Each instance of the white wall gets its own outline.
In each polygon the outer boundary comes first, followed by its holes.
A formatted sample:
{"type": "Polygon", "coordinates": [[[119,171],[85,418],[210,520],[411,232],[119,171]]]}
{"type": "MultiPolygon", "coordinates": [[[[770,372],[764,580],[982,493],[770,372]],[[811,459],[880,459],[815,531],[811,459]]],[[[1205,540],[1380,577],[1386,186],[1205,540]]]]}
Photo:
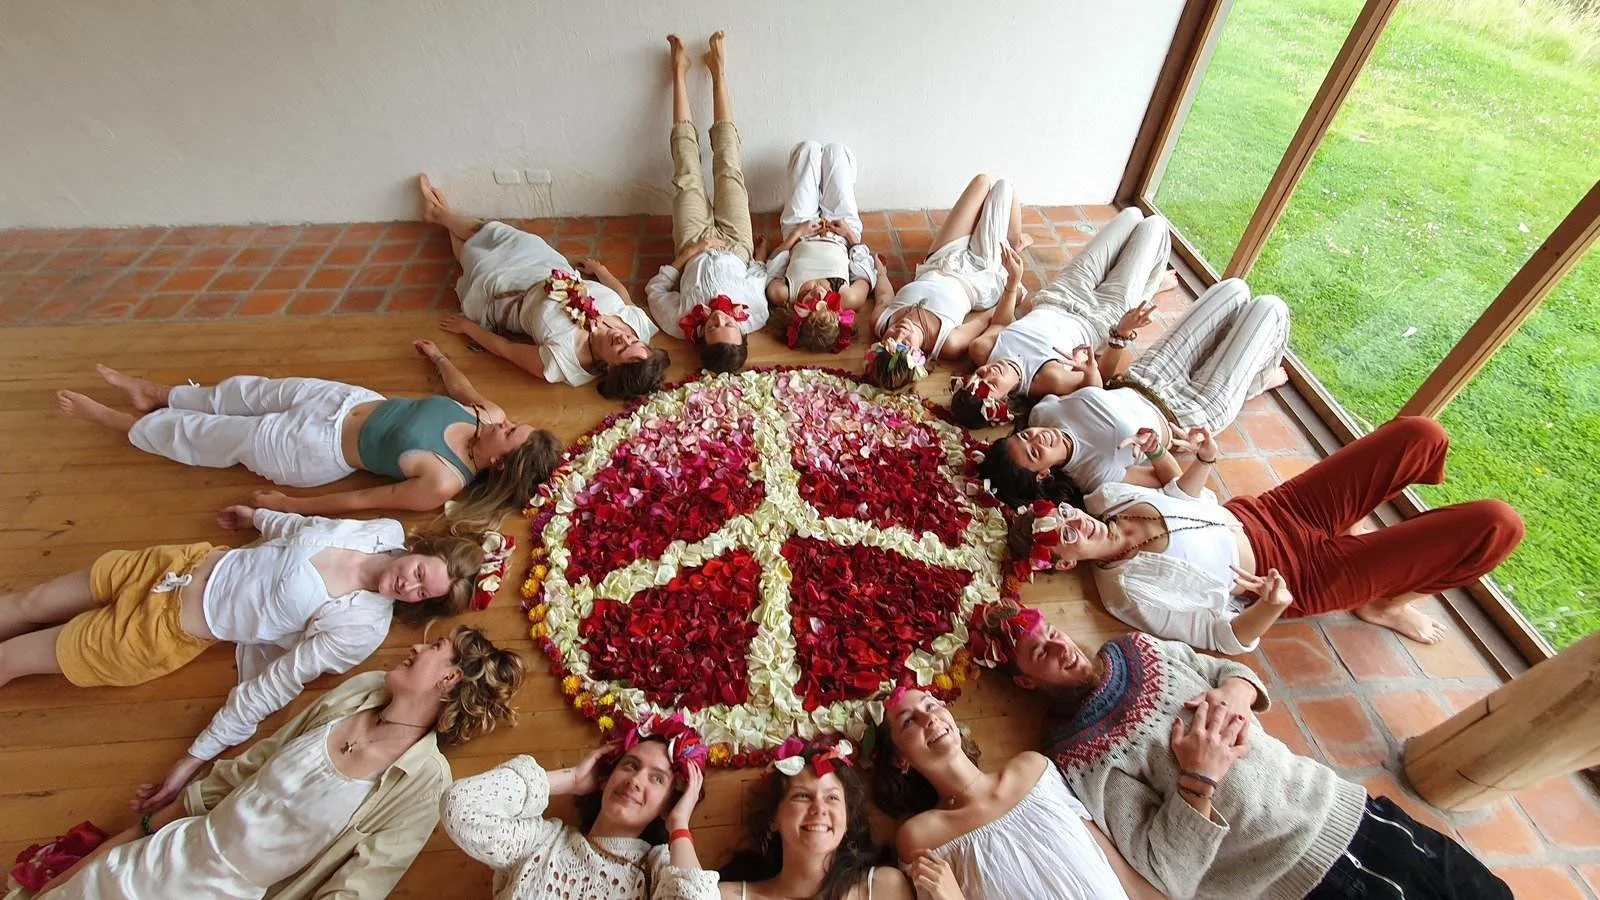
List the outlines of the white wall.
{"type": "MultiPolygon", "coordinates": [[[[783,161],[797,138],[840,139],[854,145],[863,168],[859,194],[865,209],[948,205],[971,174],[982,169],[1011,176],[1028,203],[1103,202],[1113,193],[1182,5],[1181,0],[811,0],[783,3],[723,0],[0,0],[0,227],[415,219],[414,172],[431,172],[460,204],[491,215],[667,213],[669,104],[664,34],[675,29],[697,53],[718,26],[729,33],[730,78],[755,208],[775,209],[781,204],[783,161]],[[544,190],[494,185],[494,168],[550,169],[554,183],[544,190]]],[[[709,87],[698,65],[691,82],[697,120],[709,122],[709,87]]]]}

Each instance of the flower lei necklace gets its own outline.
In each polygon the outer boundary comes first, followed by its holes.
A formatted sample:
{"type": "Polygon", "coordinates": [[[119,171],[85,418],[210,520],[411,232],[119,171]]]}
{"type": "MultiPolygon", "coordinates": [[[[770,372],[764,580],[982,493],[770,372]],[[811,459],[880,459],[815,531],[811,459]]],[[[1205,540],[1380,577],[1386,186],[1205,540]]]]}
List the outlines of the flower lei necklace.
{"type": "Polygon", "coordinates": [[[591,329],[593,325],[602,316],[584,281],[573,273],[562,270],[553,270],[545,282],[545,290],[549,299],[559,304],[566,315],[574,324],[583,329],[591,329]]]}
{"type": "Polygon", "coordinates": [[[701,339],[706,323],[712,312],[721,312],[730,316],[737,322],[744,322],[749,320],[748,308],[744,305],[735,303],[728,295],[717,295],[708,302],[696,305],[678,321],[679,327],[686,339],[696,343],[701,339]]]}
{"type": "Polygon", "coordinates": [[[993,424],[1002,424],[1011,420],[1012,414],[1008,403],[992,385],[974,373],[965,377],[955,376],[950,377],[950,387],[953,393],[967,392],[980,401],[981,411],[985,420],[993,424]]]}
{"type": "Polygon", "coordinates": [[[856,316],[854,310],[844,309],[841,296],[838,291],[828,291],[817,299],[809,300],[803,297],[793,303],[793,315],[786,331],[786,345],[791,349],[799,349],[799,327],[814,314],[824,309],[832,311],[838,317],[839,331],[833,352],[837,353],[848,347],[852,340],[856,316]]]}

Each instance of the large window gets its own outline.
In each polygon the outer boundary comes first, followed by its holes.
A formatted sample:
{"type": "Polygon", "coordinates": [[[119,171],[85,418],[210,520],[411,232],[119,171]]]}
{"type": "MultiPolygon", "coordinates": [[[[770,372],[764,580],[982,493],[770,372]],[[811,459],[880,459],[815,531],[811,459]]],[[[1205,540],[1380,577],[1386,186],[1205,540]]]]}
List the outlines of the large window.
{"type": "MultiPolygon", "coordinates": [[[[1575,0],[1401,0],[1380,32],[1380,3],[1363,4],[1341,0],[1234,0],[1164,170],[1147,174],[1140,195],[1168,216],[1201,257],[1219,271],[1230,262],[1281,161],[1313,102],[1327,128],[1290,198],[1272,223],[1246,276],[1258,292],[1280,293],[1294,310],[1292,349],[1306,368],[1358,422],[1370,427],[1396,414],[1414,395],[1600,175],[1600,143],[1592,137],[1600,115],[1600,4],[1575,0]],[[1316,93],[1329,71],[1360,72],[1344,97],[1316,93]],[[1365,22],[1377,42],[1355,40],[1365,22]]],[[[1559,648],[1600,627],[1600,440],[1600,260],[1582,261],[1439,416],[1454,435],[1449,485],[1420,492],[1431,503],[1500,496],[1519,508],[1530,526],[1526,542],[1496,574],[1501,587],[1539,632],[1559,648]]]]}

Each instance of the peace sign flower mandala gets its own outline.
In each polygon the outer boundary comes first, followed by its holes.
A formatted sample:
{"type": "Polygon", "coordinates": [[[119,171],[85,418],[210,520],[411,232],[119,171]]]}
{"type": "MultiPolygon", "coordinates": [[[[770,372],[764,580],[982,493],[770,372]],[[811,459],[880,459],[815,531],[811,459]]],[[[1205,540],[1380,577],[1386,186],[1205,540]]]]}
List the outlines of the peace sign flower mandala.
{"type": "Polygon", "coordinates": [[[972,481],[975,448],[963,430],[939,420],[916,397],[881,392],[839,372],[781,368],[705,377],[653,395],[583,437],[530,505],[532,565],[523,589],[533,632],[576,709],[605,731],[675,713],[707,743],[713,765],[762,765],[787,738],[841,735],[860,741],[895,685],[923,685],[949,698],[974,674],[966,624],[975,606],[1011,591],[1002,583],[1006,522],[994,502],[972,481]]]}

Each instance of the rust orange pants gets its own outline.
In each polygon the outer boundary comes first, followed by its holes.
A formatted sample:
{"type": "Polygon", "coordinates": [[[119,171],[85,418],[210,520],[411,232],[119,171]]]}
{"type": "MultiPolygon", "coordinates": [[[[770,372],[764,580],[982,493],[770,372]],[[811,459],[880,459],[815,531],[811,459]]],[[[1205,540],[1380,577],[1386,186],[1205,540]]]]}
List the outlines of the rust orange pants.
{"type": "Polygon", "coordinates": [[[1413,592],[1430,594],[1462,586],[1493,570],[1515,549],[1525,532],[1517,511],[1501,500],[1479,500],[1432,509],[1398,524],[1355,537],[1344,532],[1409,485],[1442,483],[1449,438],[1442,426],[1427,417],[1401,417],[1387,423],[1281,485],[1261,495],[1236,497],[1225,504],[1241,521],[1255,552],[1258,574],[1276,567],[1284,576],[1295,599],[1287,615],[1308,615],[1354,608],[1376,600],[1413,592]]]}

